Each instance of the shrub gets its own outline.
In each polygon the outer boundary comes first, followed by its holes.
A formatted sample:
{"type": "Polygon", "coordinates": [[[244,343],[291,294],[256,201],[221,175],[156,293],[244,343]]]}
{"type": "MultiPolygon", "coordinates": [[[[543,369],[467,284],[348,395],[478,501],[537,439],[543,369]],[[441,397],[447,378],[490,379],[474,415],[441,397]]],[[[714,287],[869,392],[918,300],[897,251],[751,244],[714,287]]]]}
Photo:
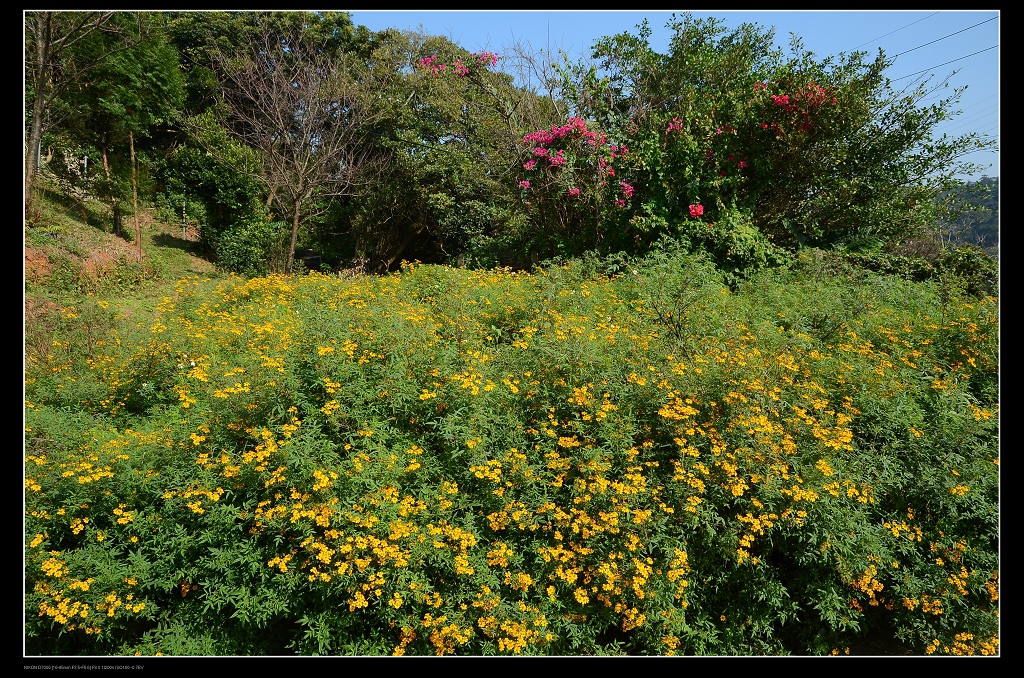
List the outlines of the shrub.
{"type": "Polygon", "coordinates": [[[215,286],[185,279],[141,337],[99,344],[88,359],[73,351],[40,357],[26,369],[25,567],[26,647],[33,654],[608,654],[836,654],[880,633],[906,652],[989,655],[998,652],[998,362],[996,300],[941,299],[934,286],[872,273],[817,276],[801,267],[758,271],[730,291],[707,260],[666,245],[641,262],[618,257],[546,264],[533,274],[406,265],[399,274],[343,280],[319,274],[230,279],[215,286]]]}
{"type": "Polygon", "coordinates": [[[287,248],[288,223],[281,221],[273,222],[267,221],[266,217],[256,213],[241,216],[232,222],[218,235],[214,248],[218,265],[225,270],[246,276],[260,276],[275,270],[283,270],[281,263],[283,250],[287,248]]]}

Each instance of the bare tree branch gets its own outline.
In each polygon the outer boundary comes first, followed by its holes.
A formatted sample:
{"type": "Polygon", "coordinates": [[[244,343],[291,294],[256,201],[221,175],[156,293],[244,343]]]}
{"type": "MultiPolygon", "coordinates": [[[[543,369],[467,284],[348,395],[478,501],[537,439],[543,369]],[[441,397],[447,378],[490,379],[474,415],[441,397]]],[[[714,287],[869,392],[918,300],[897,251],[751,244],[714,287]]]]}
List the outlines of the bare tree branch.
{"type": "Polygon", "coordinates": [[[302,221],[323,211],[312,206],[325,198],[353,195],[370,180],[374,162],[370,133],[380,114],[374,106],[374,96],[357,76],[360,65],[348,56],[316,43],[298,28],[284,36],[268,30],[250,40],[242,56],[214,48],[213,57],[222,85],[222,95],[227,114],[224,123],[231,136],[258,152],[259,169],[251,175],[267,187],[271,199],[290,218],[292,229],[287,269],[291,271],[299,228],[302,221]]]}

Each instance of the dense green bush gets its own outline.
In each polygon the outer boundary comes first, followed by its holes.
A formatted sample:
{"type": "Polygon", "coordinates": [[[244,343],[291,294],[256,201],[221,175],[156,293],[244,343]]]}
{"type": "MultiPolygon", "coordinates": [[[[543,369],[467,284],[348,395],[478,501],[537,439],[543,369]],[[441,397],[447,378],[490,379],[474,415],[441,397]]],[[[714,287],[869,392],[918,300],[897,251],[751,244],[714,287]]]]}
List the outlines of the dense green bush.
{"type": "Polygon", "coordinates": [[[214,248],[218,265],[225,270],[251,277],[264,275],[274,270],[283,270],[283,263],[287,255],[289,229],[287,223],[282,221],[271,222],[257,211],[231,222],[217,237],[214,248]]]}
{"type": "Polygon", "coordinates": [[[414,265],[385,277],[235,277],[213,288],[197,279],[182,281],[138,338],[104,336],[85,354],[76,346],[31,356],[26,371],[25,639],[30,654],[769,654],[863,653],[868,638],[886,637],[893,652],[960,654],[998,653],[998,346],[996,301],[943,296],[938,286],[867,272],[834,276],[815,262],[751,272],[731,290],[708,260],[665,245],[642,261],[594,256],[521,274],[414,265]]]}
{"type": "Polygon", "coordinates": [[[955,248],[950,248],[943,252],[937,263],[941,270],[953,274],[962,281],[966,293],[975,297],[990,295],[998,296],[999,280],[998,263],[979,247],[970,245],[963,245],[955,248]]]}
{"type": "Polygon", "coordinates": [[[651,29],[644,23],[637,30],[603,38],[595,44],[591,60],[562,68],[563,86],[574,115],[581,118],[615,157],[613,185],[628,184],[631,188],[620,210],[591,215],[591,226],[617,235],[617,247],[640,249],[692,216],[688,208],[699,204],[702,218],[716,225],[737,209],[760,236],[791,251],[801,246],[840,247],[868,239],[888,245],[931,229],[940,213],[936,199],[956,183],[952,178],[971,169],[956,162],[967,150],[990,146],[977,135],[930,140],[934,127],[948,116],[960,93],[936,100],[927,84],[897,93],[883,74],[891,61],[882,53],[872,60],[863,52],[820,57],[806,51],[795,37],[789,57],[774,47],[771,31],[750,23],[729,32],[718,20],[682,16],[667,23],[672,35],[667,53],[656,53],[650,45],[651,29]]]}

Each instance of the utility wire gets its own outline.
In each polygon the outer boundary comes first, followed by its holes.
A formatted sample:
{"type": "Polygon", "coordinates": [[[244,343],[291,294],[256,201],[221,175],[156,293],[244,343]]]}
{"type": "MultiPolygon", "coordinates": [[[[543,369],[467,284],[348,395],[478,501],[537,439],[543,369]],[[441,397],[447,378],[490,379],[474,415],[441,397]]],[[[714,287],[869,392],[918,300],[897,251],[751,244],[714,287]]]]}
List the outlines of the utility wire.
{"type": "Polygon", "coordinates": [[[894,56],[894,58],[913,51],[925,46],[935,43],[957,34],[961,33],[998,18],[997,15],[974,25],[939,38],[930,42],[922,44],[900,53],[894,56]]]}
{"type": "MultiPolygon", "coordinates": [[[[949,121],[955,126],[936,129],[937,132],[949,133],[966,127],[973,127],[979,124],[978,116],[986,116],[990,114],[990,110],[982,110],[965,119],[954,119],[949,121]]],[[[990,123],[987,120],[983,122],[990,123]]]]}
{"type": "Polygon", "coordinates": [[[901,80],[925,73],[929,71],[976,55],[996,48],[998,44],[968,55],[942,63],[937,65],[920,71],[896,78],[891,78],[892,81],[901,80]]]}
{"type": "Polygon", "coordinates": [[[932,17],[940,13],[941,12],[934,12],[934,13],[904,26],[874,39],[861,44],[854,48],[854,50],[882,39],[908,27],[932,17]]]}

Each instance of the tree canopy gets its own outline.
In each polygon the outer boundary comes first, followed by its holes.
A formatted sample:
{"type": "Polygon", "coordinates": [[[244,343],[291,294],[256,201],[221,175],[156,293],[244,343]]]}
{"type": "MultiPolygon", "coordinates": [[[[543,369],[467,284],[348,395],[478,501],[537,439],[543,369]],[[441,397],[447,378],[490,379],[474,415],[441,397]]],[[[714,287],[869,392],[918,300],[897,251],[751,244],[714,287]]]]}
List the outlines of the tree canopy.
{"type": "Polygon", "coordinates": [[[520,44],[508,54],[472,53],[442,37],[391,30],[372,33],[341,12],[31,12],[26,13],[26,193],[29,197],[41,146],[65,146],[69,155],[95,156],[103,177],[78,181],[106,194],[117,209],[124,190],[126,136],[151,178],[143,197],[193,205],[203,225],[203,240],[228,268],[256,272],[291,268],[295,248],[314,247],[334,265],[361,265],[370,270],[389,270],[405,259],[525,267],[540,259],[588,252],[640,254],[665,237],[710,254],[724,270],[736,275],[785,259],[786,253],[808,246],[857,251],[893,251],[930,233],[951,202],[936,199],[955,188],[965,154],[992,145],[976,135],[935,136],[936,125],[952,116],[960,92],[932,96],[944,83],[921,81],[897,90],[885,75],[891,61],[883,52],[814,56],[795,37],[788,54],[774,47],[772,31],[750,23],[728,31],[720,21],[683,15],[668,22],[672,37],[664,54],[651,47],[648,25],[598,40],[586,60],[539,58],[520,44]],[[543,84],[514,76],[529,72],[543,76],[543,84]]]}

